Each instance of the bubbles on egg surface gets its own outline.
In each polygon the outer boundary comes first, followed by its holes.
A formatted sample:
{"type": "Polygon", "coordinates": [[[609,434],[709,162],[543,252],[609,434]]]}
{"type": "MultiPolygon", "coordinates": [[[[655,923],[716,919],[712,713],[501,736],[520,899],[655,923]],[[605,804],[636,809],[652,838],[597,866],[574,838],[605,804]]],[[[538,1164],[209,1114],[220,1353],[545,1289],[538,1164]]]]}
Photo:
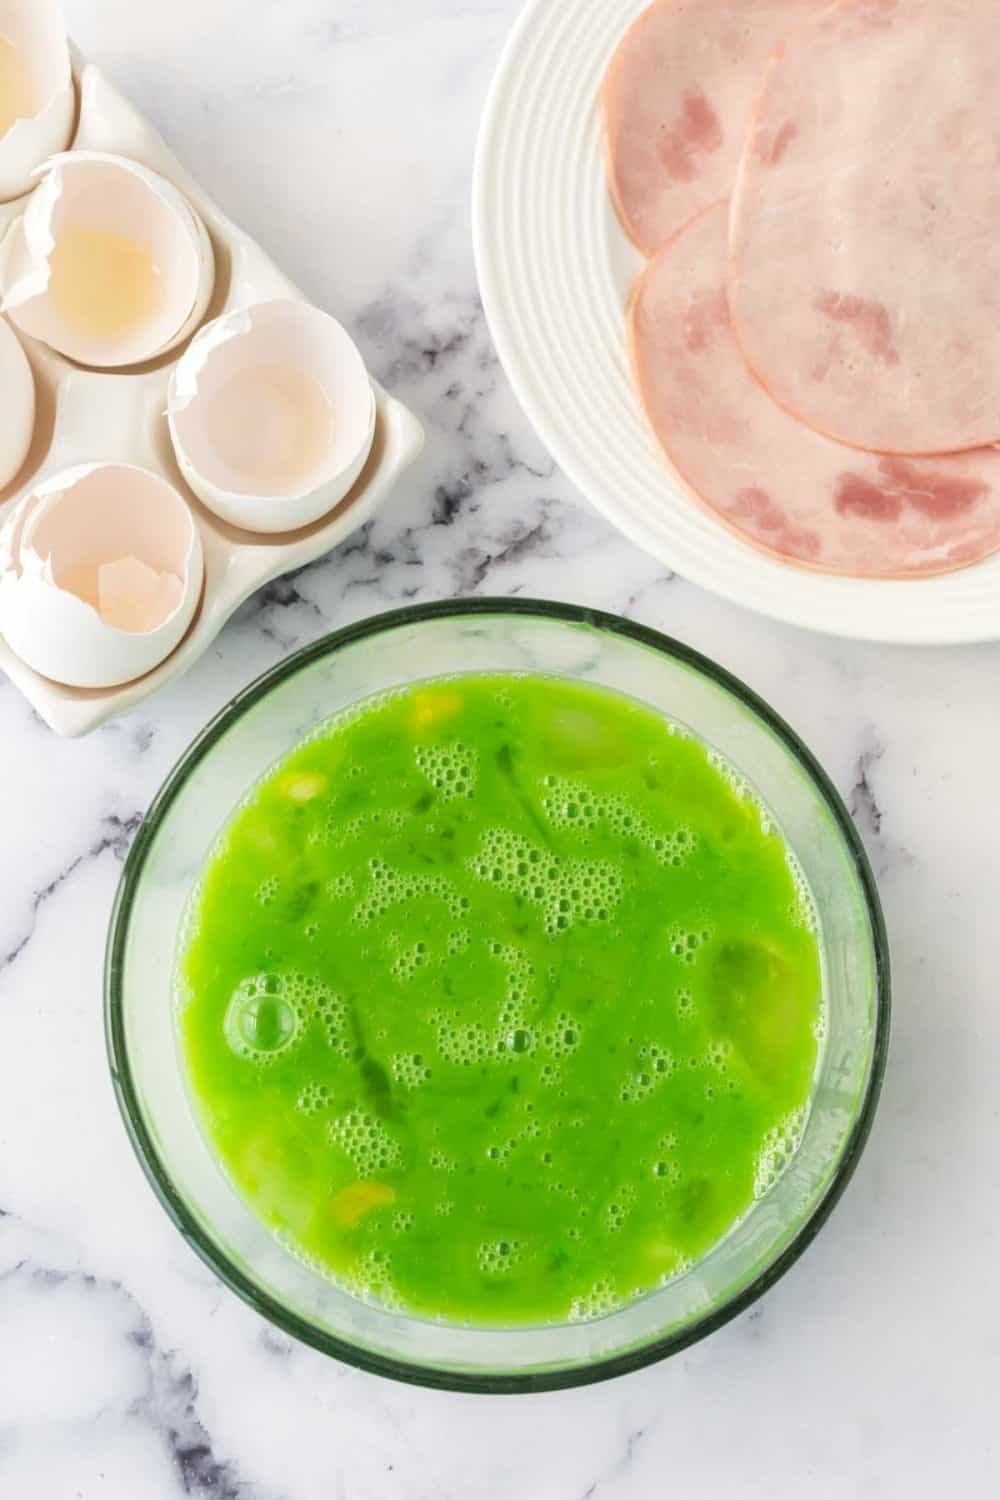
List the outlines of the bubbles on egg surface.
{"type": "Polygon", "coordinates": [[[606,921],[610,912],[621,900],[623,889],[622,873],[611,863],[603,860],[565,859],[535,845],[524,836],[499,827],[484,830],[479,853],[468,864],[476,877],[541,909],[546,934],[553,935],[577,924],[588,925],[606,921]]]}
{"type": "Polygon", "coordinates": [[[754,1186],[754,1199],[760,1199],[772,1188],[788,1165],[801,1143],[808,1116],[808,1109],[804,1106],[788,1115],[765,1135],[756,1163],[754,1186]]]}
{"type": "Polygon", "coordinates": [[[659,1279],[658,1286],[663,1287],[668,1286],[690,1271],[694,1265],[694,1261],[692,1257],[685,1255],[680,1255],[673,1268],[669,1271],[664,1273],[659,1279]]]}
{"type": "Polygon", "coordinates": [[[315,1080],[306,1083],[300,1091],[296,1100],[296,1107],[304,1114],[308,1116],[314,1115],[331,1106],[332,1100],[331,1092],[328,1086],[315,1080]]]}
{"type": "Polygon", "coordinates": [[[616,1191],[613,1197],[606,1207],[604,1216],[605,1225],[609,1232],[616,1233],[621,1230],[629,1216],[636,1200],[637,1196],[636,1190],[632,1184],[627,1183],[621,1185],[616,1191]]]}
{"type": "Polygon", "coordinates": [[[648,1065],[649,1070],[656,1076],[664,1079],[669,1077],[675,1070],[676,1064],[674,1056],[668,1049],[661,1047],[657,1044],[645,1044],[640,1048],[639,1055],[640,1060],[648,1065]]]}
{"type": "Polygon", "coordinates": [[[542,786],[547,790],[542,799],[542,806],[553,825],[562,829],[592,829],[601,821],[604,798],[596,794],[587,785],[563,778],[550,775],[543,778],[542,786]]]}
{"type": "Polygon", "coordinates": [[[528,1053],[534,1046],[534,1033],[528,1028],[520,1027],[507,1033],[503,1040],[505,1048],[509,1051],[518,1054],[528,1053]]]}
{"type": "Polygon", "coordinates": [[[675,925],[668,934],[670,956],[685,964],[694,964],[698,951],[712,936],[711,929],[701,927],[691,930],[675,925]]]}
{"type": "Polygon", "coordinates": [[[270,876],[263,880],[257,888],[255,895],[258,902],[265,907],[273,904],[277,896],[279,886],[276,877],[270,876]]]}
{"type": "Polygon", "coordinates": [[[746,780],[724,756],[716,750],[709,749],[706,756],[709,765],[719,774],[739,800],[746,798],[750,793],[750,788],[746,780]]]}
{"type": "Polygon", "coordinates": [[[232,996],[226,1010],[223,1025],[226,1040],[233,1053],[257,1063],[267,1063],[289,1050],[300,1035],[308,1015],[308,994],[288,976],[275,973],[253,975],[242,981],[232,996]]]}
{"type": "Polygon", "coordinates": [[[325,893],[328,899],[335,902],[354,894],[356,888],[353,876],[347,872],[341,872],[327,880],[325,887],[325,893]]]}
{"type": "Polygon", "coordinates": [[[795,898],[791,913],[792,920],[803,927],[814,936],[818,937],[820,933],[820,924],[818,908],[800,861],[790,848],[785,848],[785,860],[794,884],[795,898]]]}
{"type": "Polygon", "coordinates": [[[537,1039],[534,1029],[525,1019],[525,1009],[534,1003],[534,967],[517,944],[493,941],[486,947],[490,957],[498,961],[506,971],[504,998],[493,1023],[462,1023],[459,1012],[448,1014],[436,1010],[427,1017],[435,1025],[437,1046],[443,1060],[461,1065],[514,1062],[534,1051],[537,1039]]]}
{"type": "Polygon", "coordinates": [[[706,1055],[706,1060],[709,1066],[720,1073],[725,1074],[727,1070],[729,1060],[733,1052],[733,1043],[727,1039],[716,1039],[709,1044],[706,1055]]]}
{"type": "Polygon", "coordinates": [[[387,1250],[375,1248],[369,1250],[358,1259],[353,1276],[347,1281],[347,1289],[360,1300],[376,1305],[390,1311],[400,1310],[401,1303],[391,1276],[391,1256],[387,1250]]]}
{"type": "Polygon", "coordinates": [[[432,1075],[421,1053],[397,1052],[392,1055],[390,1062],[390,1070],[394,1081],[404,1088],[411,1090],[419,1088],[429,1081],[432,1075]]]}
{"type": "Polygon", "coordinates": [[[438,1026],[436,1036],[438,1049],[444,1061],[464,1066],[485,1062],[495,1054],[497,1039],[494,1032],[477,1022],[463,1024],[445,1021],[438,1026]]]}
{"type": "Polygon", "coordinates": [[[353,912],[353,921],[362,926],[369,926],[375,920],[384,916],[395,906],[431,898],[439,900],[444,904],[453,920],[461,920],[469,908],[468,898],[461,895],[450,881],[441,875],[417,874],[396,870],[380,858],[374,857],[368,861],[369,885],[366,894],[353,912]]]}
{"type": "Polygon", "coordinates": [[[418,745],[414,747],[414,756],[417,767],[435,790],[442,801],[471,797],[478,782],[478,755],[476,751],[457,741],[439,745],[418,745]]]}
{"type": "Polygon", "coordinates": [[[350,1159],[361,1179],[374,1178],[380,1173],[401,1166],[403,1158],[400,1145],[385,1123],[363,1109],[355,1109],[333,1121],[330,1126],[330,1140],[341,1148],[350,1159]]]}
{"type": "Polygon", "coordinates": [[[510,1136],[507,1140],[492,1144],[488,1146],[485,1153],[487,1161],[494,1163],[505,1163],[509,1158],[519,1143],[518,1139],[510,1136]]]}
{"type": "Polygon", "coordinates": [[[432,1170],[448,1173],[456,1171],[457,1163],[455,1158],[450,1156],[437,1147],[429,1153],[428,1162],[432,1170]]]}
{"type": "Polygon", "coordinates": [[[693,1015],[695,1008],[692,992],[685,988],[676,991],[675,1004],[677,1016],[681,1019],[688,1019],[693,1015]]]}
{"type": "Polygon", "coordinates": [[[560,1011],[550,1026],[542,1033],[543,1044],[552,1055],[561,1059],[572,1055],[579,1046],[582,1030],[579,1022],[566,1011],[560,1011]]]}
{"type": "Polygon", "coordinates": [[[352,1048],[348,1032],[349,1013],[346,1003],[341,997],[327,990],[317,1002],[316,1012],[324,1030],[329,1046],[346,1060],[352,1056],[352,1048]]]}
{"type": "MultiPolygon", "coordinates": [[[[345,840],[357,840],[365,830],[368,819],[365,814],[356,814],[341,825],[345,840]]],[[[335,832],[338,826],[335,818],[332,823],[332,827],[335,832]]]]}
{"type": "Polygon", "coordinates": [[[390,967],[390,972],[400,981],[405,982],[414,978],[419,971],[427,966],[429,959],[426,942],[417,941],[413,946],[399,952],[390,967]]]}
{"type": "Polygon", "coordinates": [[[594,1283],[589,1292],[572,1300],[569,1312],[569,1320],[573,1322],[588,1321],[615,1311],[621,1306],[621,1301],[610,1282],[600,1278],[594,1283]]]}
{"type": "Polygon", "coordinates": [[[521,1260],[521,1244],[515,1239],[499,1239],[480,1243],[476,1252],[477,1263],[481,1271],[491,1275],[506,1275],[515,1269],[521,1260]]]}
{"type": "Polygon", "coordinates": [[[549,775],[542,779],[545,793],[542,798],[543,808],[551,824],[557,829],[588,832],[603,824],[619,838],[635,840],[662,865],[678,867],[685,863],[695,848],[695,838],[689,827],[682,825],[670,832],[659,831],[620,793],[599,794],[580,782],[549,775]]]}
{"type": "Polygon", "coordinates": [[[625,1103],[636,1103],[645,1099],[670,1078],[676,1068],[676,1059],[669,1050],[656,1044],[643,1044],[638,1051],[638,1066],[627,1074],[619,1091],[619,1099],[625,1103]]]}
{"type": "Polygon", "coordinates": [[[392,1220],[392,1229],[395,1234],[399,1235],[404,1234],[412,1228],[414,1223],[414,1214],[409,1211],[402,1210],[395,1213],[392,1220]]]}
{"type": "Polygon", "coordinates": [[[448,934],[447,943],[447,952],[450,957],[456,957],[467,951],[470,943],[470,934],[468,929],[461,928],[454,930],[448,934]]]}

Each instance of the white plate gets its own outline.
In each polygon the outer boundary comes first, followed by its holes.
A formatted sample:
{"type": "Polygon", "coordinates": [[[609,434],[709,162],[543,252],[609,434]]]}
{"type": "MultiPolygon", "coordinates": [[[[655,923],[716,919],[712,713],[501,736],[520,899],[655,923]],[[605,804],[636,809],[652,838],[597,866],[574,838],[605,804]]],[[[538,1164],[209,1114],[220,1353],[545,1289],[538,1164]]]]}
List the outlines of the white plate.
{"type": "MultiPolygon", "coordinates": [[[[88,690],[62,686],[35,673],[0,640],[0,666],[49,725],[61,735],[80,735],[129,708],[190,667],[208,647],[235,609],[252,593],[277,576],[321,557],[368,519],[424,444],[418,419],[374,382],[377,413],[374,446],[362,473],[347,497],[332,512],[298,531],[267,535],[251,533],[228,524],[202,506],[184,483],[171,448],[165,416],[167,383],[183,347],[141,369],[110,373],[82,369],[37,342],[19,335],[35,372],[38,406],[35,440],[24,469],[0,495],[0,520],[29,484],[76,463],[98,460],[136,463],[164,475],[189,502],[203,540],[205,580],[200,608],[184,640],[164,662],[146,675],[120,687],[88,690]]],[[[200,214],[212,239],[216,262],[216,290],[205,318],[274,297],[303,297],[256,243],[223,215],[179,163],[156,132],[93,66],[77,69],[80,115],[74,147],[116,153],[140,161],[177,185],[200,214]]],[[[24,199],[0,205],[0,233],[23,209],[24,199]]]]}
{"type": "Polygon", "coordinates": [[[562,469],[587,498],[631,539],[676,572],[720,595],[785,622],[847,637],[903,643],[953,643],[1000,639],[1000,557],[936,579],[903,581],[853,579],[814,574],[775,562],[724,530],[670,474],[648,429],[631,381],[625,342],[625,307],[641,259],[619,228],[606,188],[597,95],[606,65],[628,23],[645,8],[646,0],[530,0],[514,28],[495,76],[480,132],[473,193],[473,222],[478,274],[485,311],[501,361],[530,420],[562,469]]]}

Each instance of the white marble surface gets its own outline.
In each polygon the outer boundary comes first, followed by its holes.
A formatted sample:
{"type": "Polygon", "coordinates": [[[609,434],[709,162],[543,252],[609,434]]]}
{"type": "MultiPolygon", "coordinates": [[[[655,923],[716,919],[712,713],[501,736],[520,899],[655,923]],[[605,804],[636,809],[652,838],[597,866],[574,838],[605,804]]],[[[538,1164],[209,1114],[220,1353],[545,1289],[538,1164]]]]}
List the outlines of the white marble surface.
{"type": "Polygon", "coordinates": [[[466,207],[476,118],[515,0],[66,0],[76,39],[145,108],[223,206],[260,238],[307,290],[350,324],[377,374],[425,419],[426,457],[370,530],[245,607],[191,674],[133,715],[79,743],[56,740],[9,685],[0,686],[2,877],[0,917],[0,1491],[1,1500],[383,1500],[585,1500],[590,1497],[774,1500],[991,1494],[996,1486],[1000,1327],[996,1283],[1000,1252],[1000,1134],[996,768],[1000,763],[999,648],[906,651],[817,640],[718,603],[642,556],[579,503],[526,427],[496,363],[477,303],[466,207]],[[108,1081],[101,1022],[101,963],[106,920],[128,842],[161,779],[194,733],[238,688],[294,647],[343,622],[409,600],[485,592],[557,596],[621,611],[680,636],[741,675],[785,714],[824,760],[854,811],[878,871],[895,953],[896,1024],[882,1107],[862,1166],[818,1242],[763,1302],[711,1339],[667,1363],[607,1386],[532,1398],[457,1397],[409,1389],[340,1367],[278,1335],[220,1286],[184,1246],[151,1196],[124,1136],[108,1081]]]}

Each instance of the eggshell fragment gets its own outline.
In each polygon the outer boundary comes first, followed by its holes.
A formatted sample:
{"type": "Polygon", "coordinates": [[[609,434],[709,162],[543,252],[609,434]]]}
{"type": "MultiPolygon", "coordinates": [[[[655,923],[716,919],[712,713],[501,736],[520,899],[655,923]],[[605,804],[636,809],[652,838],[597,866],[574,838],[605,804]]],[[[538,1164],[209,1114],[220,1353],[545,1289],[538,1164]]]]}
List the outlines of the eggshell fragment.
{"type": "Polygon", "coordinates": [[[56,0],[0,0],[0,201],[9,201],[31,190],[33,172],[49,157],[70,145],[76,106],[66,29],[56,0]]]}
{"type": "Polygon", "coordinates": [[[369,456],[375,432],[375,401],[370,379],[357,347],[340,323],[312,305],[290,299],[277,299],[232,311],[200,330],[174,369],[168,392],[168,418],[174,447],[184,478],[206,506],[233,525],[259,532],[279,532],[305,526],[334,508],[351,489],[369,456]]]}
{"type": "Polygon", "coordinates": [[[191,335],[204,315],[214,284],[214,257],[205,226],[180,192],[167,180],[130,159],[97,152],[81,151],[55,156],[0,247],[0,288],[3,308],[21,330],[81,364],[105,369],[146,362],[171,349],[191,335]]]}
{"type": "Polygon", "coordinates": [[[35,416],[35,386],[31,368],[15,334],[4,320],[0,319],[0,488],[14,479],[26,457],[31,443],[35,416]]]}
{"type": "Polygon", "coordinates": [[[32,669],[60,683],[81,688],[105,688],[133,680],[165,659],[185,635],[199,603],[204,569],[200,535],[187,504],[172,486],[152,472],[125,464],[92,464],[65,470],[26,494],[0,534],[0,630],[12,650],[32,669]]]}

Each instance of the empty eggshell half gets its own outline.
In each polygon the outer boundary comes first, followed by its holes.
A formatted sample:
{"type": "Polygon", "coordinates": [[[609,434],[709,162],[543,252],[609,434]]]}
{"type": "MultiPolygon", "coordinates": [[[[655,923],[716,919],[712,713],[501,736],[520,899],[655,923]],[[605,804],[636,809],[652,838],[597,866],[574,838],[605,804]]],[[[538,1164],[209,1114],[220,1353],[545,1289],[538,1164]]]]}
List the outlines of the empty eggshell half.
{"type": "Polygon", "coordinates": [[[164,178],[128,158],[83,151],[55,156],[0,247],[0,288],[3,308],[21,330],[81,364],[101,369],[144,363],[170,350],[192,333],[204,315],[214,285],[214,258],[205,226],[180,192],[164,178]]]}
{"type": "Polygon", "coordinates": [[[0,201],[12,200],[31,189],[33,173],[47,158],[69,146],[75,118],[75,96],[66,31],[58,4],[53,0],[0,0],[0,201]]]}
{"type": "Polygon", "coordinates": [[[279,298],[230,312],[202,328],[179,361],[172,375],[168,395],[169,427],[181,471],[191,488],[208,508],[235,526],[259,532],[279,532],[306,526],[334,508],[349,492],[367,460],[374,439],[376,408],[371,384],[362,356],[344,328],[332,317],[308,303],[279,298]]]}
{"type": "Polygon", "coordinates": [[[169,483],[150,471],[124,464],[81,465],[54,476],[23,497],[0,534],[0,632],[17,656],[36,671],[60,683],[81,688],[105,688],[133,680],[151,670],[171,653],[186,633],[199,603],[204,571],[201,539],[187,503],[169,483]]]}
{"type": "Polygon", "coordinates": [[[35,416],[35,388],[33,375],[25,353],[9,325],[0,317],[0,488],[15,477],[26,457],[31,443],[35,416]]]}

